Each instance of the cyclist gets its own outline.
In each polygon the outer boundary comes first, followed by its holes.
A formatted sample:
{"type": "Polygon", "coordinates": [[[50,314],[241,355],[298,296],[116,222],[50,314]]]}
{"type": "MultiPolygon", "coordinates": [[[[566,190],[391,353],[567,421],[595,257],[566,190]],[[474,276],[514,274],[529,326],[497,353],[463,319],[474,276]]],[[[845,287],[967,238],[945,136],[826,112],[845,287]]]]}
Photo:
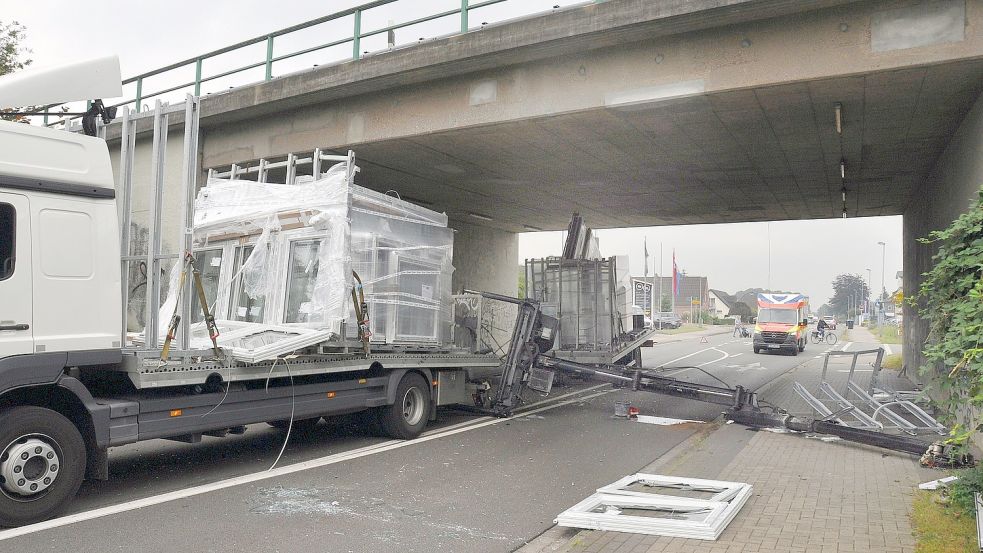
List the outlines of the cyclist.
{"type": "Polygon", "coordinates": [[[826,330],[828,329],[828,324],[823,318],[819,318],[817,325],[816,331],[819,336],[820,340],[824,339],[826,334],[826,330]]]}

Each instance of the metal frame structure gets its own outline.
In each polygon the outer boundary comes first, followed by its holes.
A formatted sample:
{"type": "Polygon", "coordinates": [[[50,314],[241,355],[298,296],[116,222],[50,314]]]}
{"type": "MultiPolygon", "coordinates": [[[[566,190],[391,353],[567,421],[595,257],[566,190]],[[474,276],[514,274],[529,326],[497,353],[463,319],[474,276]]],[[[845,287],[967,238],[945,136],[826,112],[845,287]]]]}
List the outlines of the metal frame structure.
{"type": "Polygon", "coordinates": [[[839,351],[828,352],[825,357],[819,390],[839,409],[834,412],[821,400],[812,395],[804,386],[797,382],[793,384],[794,391],[822,416],[823,421],[835,421],[840,424],[854,428],[878,431],[886,429],[894,429],[913,436],[919,431],[931,431],[943,436],[947,434],[947,429],[925,411],[907,399],[883,393],[875,387],[876,376],[879,371],[884,352],[883,347],[872,350],[860,350],[851,352],[839,351]],[[826,379],[829,361],[832,356],[848,356],[852,357],[844,390],[841,394],[826,379]],[[876,354],[872,378],[866,389],[853,380],[859,356],[876,354]],[[872,414],[868,414],[856,404],[846,398],[851,395],[855,396],[861,405],[870,409],[872,414]],[[888,401],[880,401],[877,396],[886,396],[888,401]],[[852,420],[844,421],[846,415],[850,416],[852,420]],[[904,413],[894,409],[903,409],[904,413]],[[878,421],[879,416],[884,422],[878,421]]]}
{"type": "Polygon", "coordinates": [[[627,303],[619,298],[616,259],[565,259],[558,256],[525,260],[526,296],[541,303],[544,312],[559,319],[560,328],[554,353],[557,357],[574,361],[598,363],[615,363],[649,340],[656,333],[655,329],[627,332],[623,328],[623,317],[632,315],[620,312],[619,307],[627,303]]]}

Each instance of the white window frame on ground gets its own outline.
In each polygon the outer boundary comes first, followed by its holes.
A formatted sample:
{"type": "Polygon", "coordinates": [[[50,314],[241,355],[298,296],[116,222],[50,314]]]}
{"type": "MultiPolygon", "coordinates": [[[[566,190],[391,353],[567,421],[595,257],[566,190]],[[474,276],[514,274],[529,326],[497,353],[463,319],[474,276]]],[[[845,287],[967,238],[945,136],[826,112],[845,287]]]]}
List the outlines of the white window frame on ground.
{"type": "Polygon", "coordinates": [[[716,540],[751,496],[752,488],[749,484],[646,474],[636,474],[604,487],[594,494],[560,514],[554,522],[560,526],[707,540],[716,540]],[[719,490],[714,497],[728,497],[726,500],[698,499],[626,490],[627,486],[643,480],[649,480],[667,486],[719,490]],[[659,518],[622,514],[625,509],[667,511],[667,518],[659,518]],[[694,513],[690,520],[684,519],[686,513],[694,513]]]}
{"type": "Polygon", "coordinates": [[[630,486],[640,484],[650,487],[654,490],[660,487],[683,491],[709,492],[714,494],[706,500],[711,501],[730,501],[749,485],[743,483],[669,476],[642,473],[638,473],[623,478],[611,484],[598,488],[597,493],[612,493],[645,497],[656,495],[665,495],[654,491],[649,491],[628,490],[630,486]]]}

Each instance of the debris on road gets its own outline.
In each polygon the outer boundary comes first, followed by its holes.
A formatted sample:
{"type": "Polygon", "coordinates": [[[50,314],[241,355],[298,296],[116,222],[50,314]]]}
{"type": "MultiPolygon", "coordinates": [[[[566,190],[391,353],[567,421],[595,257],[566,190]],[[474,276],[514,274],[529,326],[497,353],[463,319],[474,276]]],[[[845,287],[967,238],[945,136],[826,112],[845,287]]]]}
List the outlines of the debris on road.
{"type": "Polygon", "coordinates": [[[634,420],[642,423],[666,426],[688,423],[703,423],[703,421],[662,417],[645,415],[637,415],[634,420]]]}
{"type": "Polygon", "coordinates": [[[918,488],[922,490],[935,490],[945,486],[954,481],[958,480],[958,477],[954,476],[950,476],[919,484],[918,488]]]}
{"type": "Polygon", "coordinates": [[[716,540],[750,497],[752,488],[749,484],[638,473],[624,478],[600,489],[594,494],[560,514],[555,521],[559,526],[708,540],[716,540]]]}

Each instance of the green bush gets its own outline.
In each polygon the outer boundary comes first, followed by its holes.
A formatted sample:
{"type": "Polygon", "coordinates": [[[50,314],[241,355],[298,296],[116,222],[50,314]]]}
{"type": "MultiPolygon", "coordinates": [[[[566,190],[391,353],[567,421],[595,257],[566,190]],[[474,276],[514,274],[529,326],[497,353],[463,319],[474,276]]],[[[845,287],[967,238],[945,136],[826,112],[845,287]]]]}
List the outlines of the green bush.
{"type": "MultiPolygon", "coordinates": [[[[983,333],[983,232],[983,190],[980,190],[980,201],[974,202],[969,211],[958,218],[946,229],[933,232],[920,242],[939,246],[931,270],[925,274],[917,295],[909,300],[929,324],[929,334],[923,351],[928,363],[920,368],[920,372],[938,393],[933,395],[938,405],[950,421],[966,405],[983,406],[983,349],[980,344],[983,333]]],[[[974,421],[969,430],[982,428],[980,421],[974,421]]]]}
{"type": "Polygon", "coordinates": [[[983,467],[977,466],[972,468],[960,470],[955,472],[958,479],[948,485],[948,495],[952,506],[967,514],[975,514],[975,493],[983,493],[983,467]]]}

